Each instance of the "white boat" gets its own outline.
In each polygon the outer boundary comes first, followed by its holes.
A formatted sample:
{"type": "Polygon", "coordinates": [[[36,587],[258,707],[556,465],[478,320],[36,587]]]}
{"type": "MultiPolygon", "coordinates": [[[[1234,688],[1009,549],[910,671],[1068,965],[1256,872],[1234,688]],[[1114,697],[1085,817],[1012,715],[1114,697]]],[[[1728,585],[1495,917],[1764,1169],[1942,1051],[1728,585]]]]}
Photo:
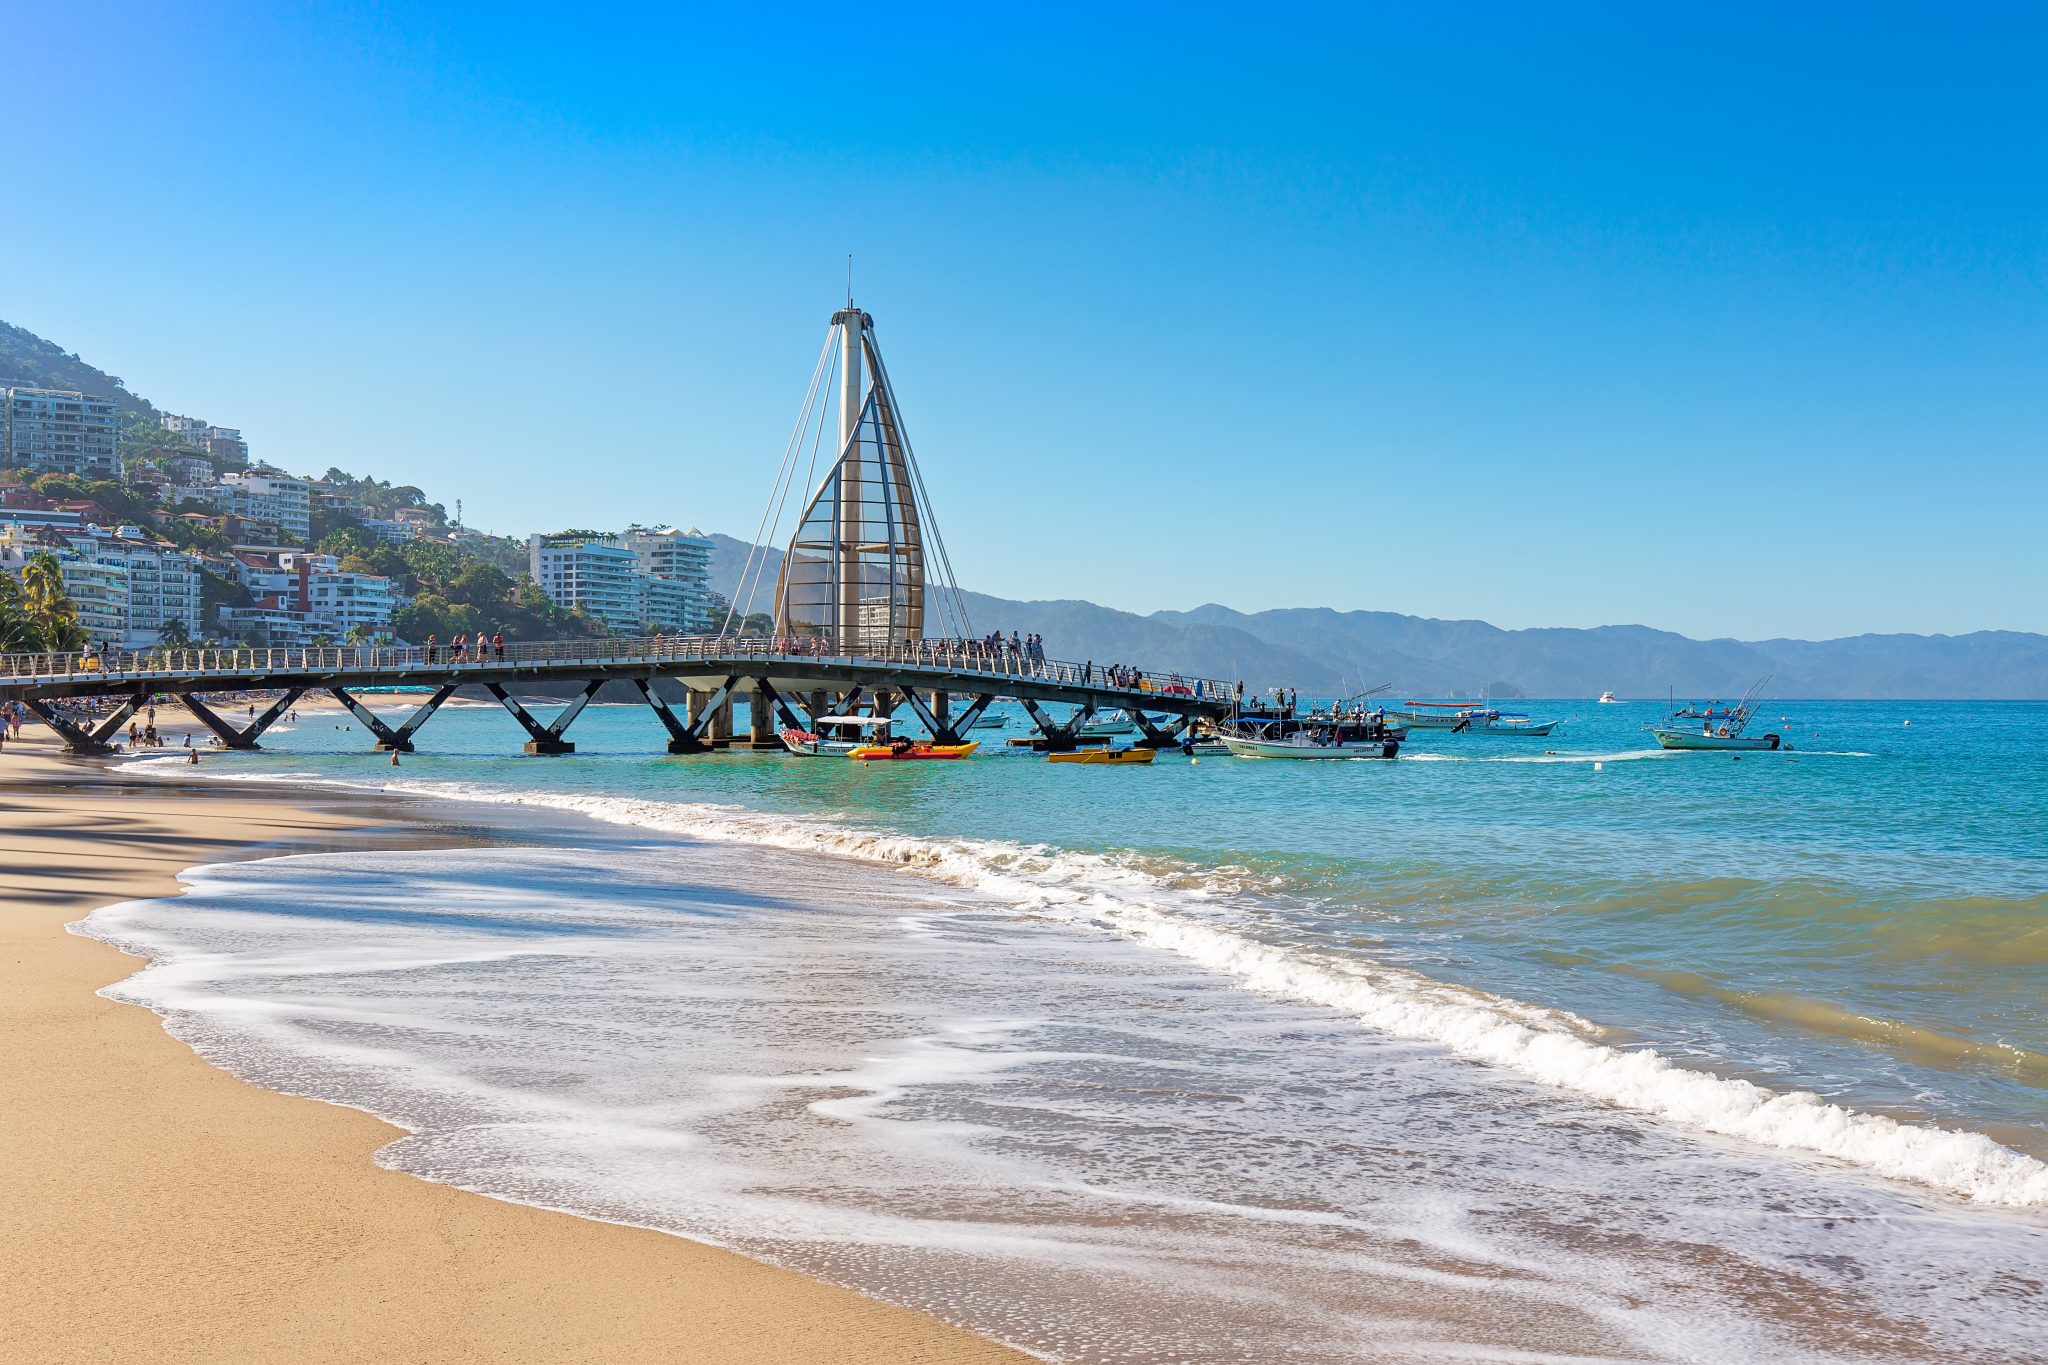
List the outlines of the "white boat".
{"type": "Polygon", "coordinates": [[[1236,757],[1267,759],[1394,759],[1401,743],[1382,722],[1369,718],[1343,720],[1259,719],[1241,717],[1221,727],[1216,737],[1236,757]]]}
{"type": "Polygon", "coordinates": [[[846,757],[856,749],[888,742],[892,719],[853,715],[819,717],[813,724],[820,728],[815,732],[788,727],[778,733],[787,751],[803,756],[846,757]]]}
{"type": "Polygon", "coordinates": [[[1452,732],[1527,737],[1546,737],[1559,722],[1555,720],[1535,721],[1525,714],[1485,709],[1476,709],[1466,712],[1459,723],[1450,727],[1452,732]]]}
{"type": "Polygon", "coordinates": [[[1456,728],[1467,713],[1483,707],[1483,703],[1466,700],[1452,701],[1424,701],[1411,699],[1402,703],[1401,707],[1387,710],[1385,714],[1387,719],[1408,729],[1445,730],[1456,728]]]}
{"type": "Polygon", "coordinates": [[[1603,692],[1598,699],[1599,704],[1618,704],[1619,700],[1611,690],[1603,692]]]}
{"type": "Polygon", "coordinates": [[[1717,733],[1714,728],[1704,727],[1698,730],[1651,727],[1651,731],[1662,748],[1669,750],[1776,750],[1782,745],[1779,733],[1771,732],[1758,736],[1717,733]]]}
{"type": "Polygon", "coordinates": [[[975,719],[969,729],[1003,729],[1006,723],[1004,716],[985,713],[975,719]]]}
{"type": "Polygon", "coordinates": [[[1112,738],[1138,734],[1138,727],[1124,710],[1117,710],[1087,721],[1077,733],[1080,738],[1112,738]]]}
{"type": "Polygon", "coordinates": [[[1782,737],[1776,731],[1753,737],[1744,733],[1755,712],[1756,705],[1769,678],[1769,674],[1751,687],[1738,705],[1725,711],[1710,707],[1703,713],[1691,706],[1681,710],[1673,707],[1664,723],[1646,726],[1665,750],[1776,750],[1782,747],[1782,737]],[[1698,719],[1698,724],[1679,724],[1680,720],[1698,719]]]}
{"type": "Polygon", "coordinates": [[[1397,756],[1399,743],[1393,740],[1346,740],[1319,742],[1309,732],[1303,731],[1281,739],[1264,740],[1225,736],[1221,742],[1233,756],[1260,759],[1390,759],[1397,756]]]}

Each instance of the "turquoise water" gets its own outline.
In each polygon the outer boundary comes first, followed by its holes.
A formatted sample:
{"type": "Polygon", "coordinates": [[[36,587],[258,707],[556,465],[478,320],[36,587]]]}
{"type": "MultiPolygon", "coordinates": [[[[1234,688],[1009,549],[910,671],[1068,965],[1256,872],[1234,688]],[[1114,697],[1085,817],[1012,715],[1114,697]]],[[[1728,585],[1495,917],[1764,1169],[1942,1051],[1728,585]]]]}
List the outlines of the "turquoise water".
{"type": "MultiPolygon", "coordinates": [[[[1141,857],[1162,876],[1217,873],[1270,911],[1262,930],[1275,939],[1365,953],[1442,979],[1562,1010],[1689,1059],[1866,1107],[1997,1130],[2004,1140],[2048,1156],[2048,703],[1765,703],[1765,714],[1794,748],[1779,754],[1664,753],[1640,729],[1663,705],[1526,702],[1524,710],[1567,720],[1548,740],[1415,733],[1397,763],[1294,764],[1164,755],[1149,769],[1052,765],[1003,749],[1002,738],[1027,731],[1019,713],[966,764],[860,765],[746,752],[667,759],[656,720],[640,706],[590,707],[573,727],[577,755],[549,760],[520,754],[523,732],[497,708],[448,709],[422,729],[402,780],[738,806],[926,837],[964,837],[1141,857]]],[[[223,760],[274,772],[287,754],[318,775],[386,780],[383,757],[362,752],[363,733],[312,720],[271,737],[269,754],[223,760]]]]}
{"type": "Polygon", "coordinates": [[[378,1160],[451,1185],[721,1242],[1067,1360],[2033,1360],[2048,1323],[2048,705],[1770,703],[1786,753],[1662,753],[1640,729],[1661,707],[1528,702],[1567,722],[1547,740],[1418,733],[1397,762],[1289,763],[1163,755],[1150,768],[1050,765],[978,730],[984,751],[965,763],[871,765],[752,752],[669,759],[644,707],[590,707],[574,725],[575,756],[525,757],[522,730],[495,706],[445,709],[395,770],[345,717],[310,712],[254,753],[140,763],[171,781],[256,779],[388,788],[507,831],[493,849],[297,857],[199,871],[183,897],[98,911],[86,927],[153,962],[118,992],[158,1010],[206,1056],[262,1083],[368,1109],[409,1131],[378,1160]]]}

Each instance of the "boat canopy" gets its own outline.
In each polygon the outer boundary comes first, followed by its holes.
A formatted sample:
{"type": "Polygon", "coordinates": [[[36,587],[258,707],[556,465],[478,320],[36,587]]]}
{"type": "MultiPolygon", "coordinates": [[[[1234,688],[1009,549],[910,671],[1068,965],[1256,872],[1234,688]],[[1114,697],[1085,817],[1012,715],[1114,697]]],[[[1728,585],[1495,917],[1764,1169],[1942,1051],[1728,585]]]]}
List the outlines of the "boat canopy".
{"type": "Polygon", "coordinates": [[[853,715],[829,715],[817,718],[815,723],[820,726],[829,725],[863,728],[888,729],[893,725],[893,719],[853,715]]]}

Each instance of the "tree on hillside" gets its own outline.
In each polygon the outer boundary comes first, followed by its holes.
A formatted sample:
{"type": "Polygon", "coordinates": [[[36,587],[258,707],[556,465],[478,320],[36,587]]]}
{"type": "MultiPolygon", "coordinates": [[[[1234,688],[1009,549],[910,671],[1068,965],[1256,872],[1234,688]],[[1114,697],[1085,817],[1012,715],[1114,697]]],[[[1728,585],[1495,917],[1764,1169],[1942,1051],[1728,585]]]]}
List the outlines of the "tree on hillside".
{"type": "Polygon", "coordinates": [[[21,571],[19,582],[20,614],[32,649],[56,651],[75,649],[85,644],[86,634],[79,622],[76,603],[70,598],[63,582],[61,566],[54,554],[44,550],[30,557],[21,571]]]}

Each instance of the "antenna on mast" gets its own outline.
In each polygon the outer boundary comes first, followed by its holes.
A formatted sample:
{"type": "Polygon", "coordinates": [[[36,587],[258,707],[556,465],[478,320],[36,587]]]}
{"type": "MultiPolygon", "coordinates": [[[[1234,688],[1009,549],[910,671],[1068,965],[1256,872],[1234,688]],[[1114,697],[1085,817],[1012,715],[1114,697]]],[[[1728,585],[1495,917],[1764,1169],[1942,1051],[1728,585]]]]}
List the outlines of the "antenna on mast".
{"type": "Polygon", "coordinates": [[[847,296],[846,305],[849,312],[853,306],[853,256],[850,251],[847,256],[847,296]]]}

